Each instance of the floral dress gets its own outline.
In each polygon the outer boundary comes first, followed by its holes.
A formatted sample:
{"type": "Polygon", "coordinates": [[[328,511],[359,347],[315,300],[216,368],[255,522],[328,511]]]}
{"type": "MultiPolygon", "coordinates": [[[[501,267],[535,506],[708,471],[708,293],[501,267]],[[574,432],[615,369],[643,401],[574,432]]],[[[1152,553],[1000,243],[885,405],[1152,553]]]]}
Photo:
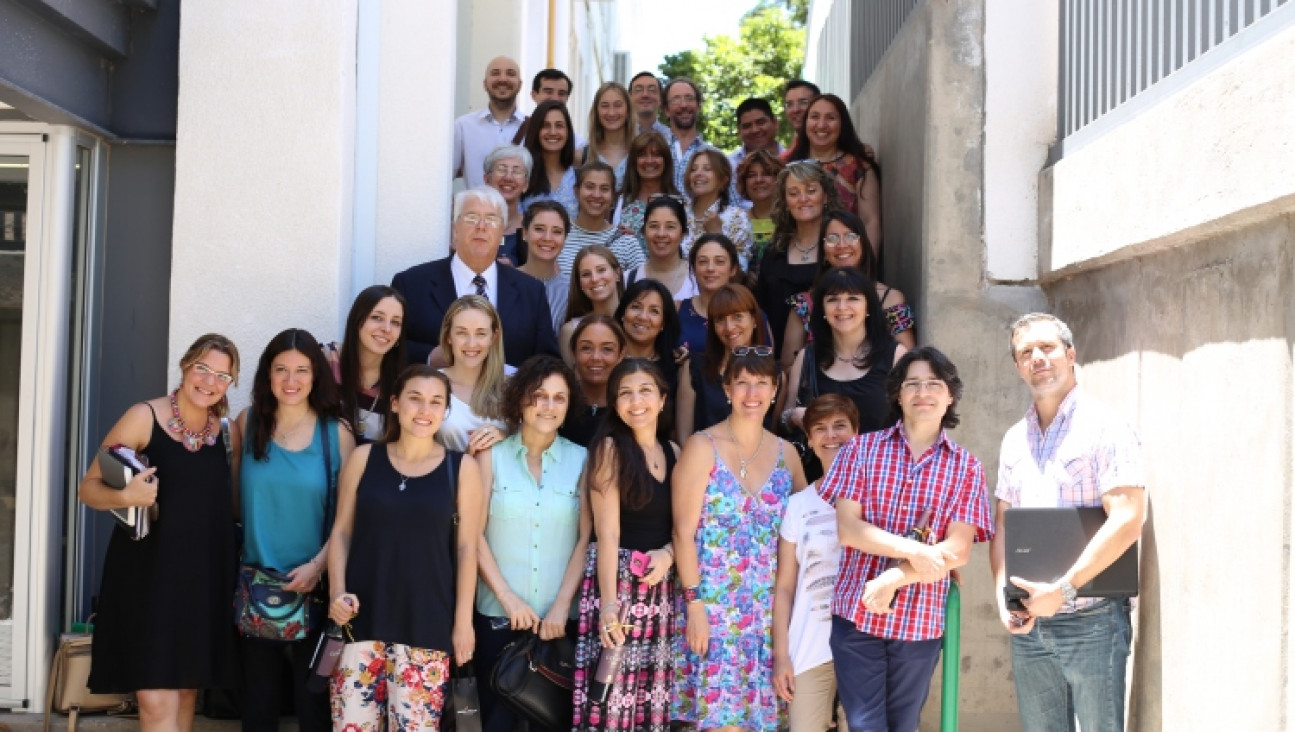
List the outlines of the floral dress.
{"type": "Polygon", "coordinates": [[[700,576],[699,593],[709,613],[710,637],[706,657],[700,657],[689,650],[686,637],[686,612],[680,596],[676,610],[676,651],[673,718],[705,729],[734,725],[753,731],[776,730],[786,727],[785,708],[776,695],[772,681],[773,670],[772,613],[779,530],[792,487],[791,475],[780,453],[778,463],[758,493],[747,492],[716,451],[705,494],[696,540],[700,576]]]}

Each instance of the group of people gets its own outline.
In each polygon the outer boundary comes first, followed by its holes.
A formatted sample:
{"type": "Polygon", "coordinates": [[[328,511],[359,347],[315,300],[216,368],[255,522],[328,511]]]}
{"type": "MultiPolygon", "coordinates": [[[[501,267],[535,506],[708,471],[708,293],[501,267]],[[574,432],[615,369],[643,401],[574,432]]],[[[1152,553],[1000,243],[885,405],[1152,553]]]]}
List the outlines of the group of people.
{"type": "Polygon", "coordinates": [[[691,81],[636,76],[629,90],[609,83],[595,96],[587,142],[577,145],[565,105],[571,81],[552,69],[535,76],[531,118],[514,114],[520,75],[514,62],[496,58],[486,73],[490,108],[459,119],[460,165],[472,186],[454,197],[451,256],[410,268],[356,296],[339,343],[324,343],[296,327],[276,335],[259,356],[249,407],[229,420],[226,392],[240,377],[238,349],[222,335],[204,335],[183,354],[176,390],[130,408],[103,441],[146,456],[149,465],[122,490],[109,489],[93,464],[81,484],[81,500],[93,509],[158,505],[160,519],[142,542],[114,531],[105,563],[94,641],[92,690],[136,692],[145,729],[189,729],[198,688],[241,686],[245,730],[276,729],[282,695],[291,692],[302,730],[439,727],[452,672],[470,661],[477,670],[483,729],[513,731],[521,720],[485,679],[508,644],[527,635],[575,640],[572,730],[666,730],[679,723],[705,730],[914,730],[939,653],[950,573],[967,562],[973,542],[990,541],[996,588],[1007,584],[998,534],[1005,506],[1105,504],[1110,527],[1058,583],[1013,582],[1029,592],[1024,611],[999,608],[1012,640],[1022,717],[1029,730],[1110,724],[1121,719],[1129,608],[1125,601],[1075,600],[1073,593],[1138,538],[1143,486],[1135,436],[1077,389],[1071,331],[1052,315],[1025,315],[1009,334],[1013,360],[1034,396],[1035,408],[1006,436],[993,508],[980,461],[949,438],[965,388],[950,358],[915,339],[913,314],[899,292],[881,283],[876,159],[858,144],[843,103],[803,82],[788,84],[785,106],[798,132],[789,154],[778,155],[769,103],[745,105],[742,149],[727,157],[700,142],[694,131],[700,91],[691,81]],[[303,597],[303,624],[233,620],[231,605],[255,604],[245,576],[276,577],[281,598],[303,597]],[[305,683],[325,612],[347,640],[326,690],[305,683]],[[621,663],[608,679],[594,678],[601,657],[619,647],[621,663]],[[286,655],[295,667],[290,691],[278,671],[286,655]],[[1069,647],[1085,643],[1083,669],[1069,647]],[[655,119],[664,98],[670,126],[655,119]]]}

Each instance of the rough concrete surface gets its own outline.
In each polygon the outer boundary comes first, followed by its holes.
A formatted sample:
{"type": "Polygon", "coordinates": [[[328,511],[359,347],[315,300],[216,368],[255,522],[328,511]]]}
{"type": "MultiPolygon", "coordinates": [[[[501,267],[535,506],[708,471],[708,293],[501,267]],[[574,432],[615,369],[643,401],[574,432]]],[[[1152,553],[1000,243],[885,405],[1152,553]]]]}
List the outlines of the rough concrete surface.
{"type": "Polygon", "coordinates": [[[1290,600],[1292,345],[1295,305],[1295,211],[1222,235],[1064,278],[1046,287],[1054,311],[1073,326],[1083,386],[1128,418],[1142,437],[1152,511],[1142,542],[1142,582],[1129,728],[1137,730],[1277,730],[1289,724],[1284,712],[1290,693],[1290,600]]]}

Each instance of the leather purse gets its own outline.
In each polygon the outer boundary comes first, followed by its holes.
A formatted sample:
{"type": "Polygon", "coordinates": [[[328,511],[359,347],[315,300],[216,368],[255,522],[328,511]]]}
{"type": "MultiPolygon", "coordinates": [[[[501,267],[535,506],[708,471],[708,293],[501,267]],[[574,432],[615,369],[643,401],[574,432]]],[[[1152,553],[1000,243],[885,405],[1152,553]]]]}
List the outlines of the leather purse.
{"type": "Polygon", "coordinates": [[[572,639],[564,636],[543,642],[535,633],[529,633],[505,646],[491,674],[491,683],[493,691],[522,718],[550,729],[569,728],[573,714],[573,699],[575,664],[575,645],[572,639]]]}
{"type": "Polygon", "coordinates": [[[47,691],[44,732],[49,732],[53,713],[69,715],[67,730],[73,732],[76,728],[79,714],[83,712],[94,712],[127,713],[133,708],[133,694],[93,694],[88,688],[88,678],[90,673],[92,637],[89,633],[69,633],[61,635],[59,645],[53,660],[47,691]]]}

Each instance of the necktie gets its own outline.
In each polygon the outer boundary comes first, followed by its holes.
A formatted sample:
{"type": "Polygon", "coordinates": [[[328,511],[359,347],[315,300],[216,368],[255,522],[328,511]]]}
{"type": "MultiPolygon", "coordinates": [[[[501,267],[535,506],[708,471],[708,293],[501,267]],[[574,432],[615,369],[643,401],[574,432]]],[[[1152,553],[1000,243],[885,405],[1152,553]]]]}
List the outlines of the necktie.
{"type": "Polygon", "coordinates": [[[482,297],[487,297],[486,288],[486,280],[479,274],[472,279],[472,284],[476,289],[476,294],[482,297]]]}

